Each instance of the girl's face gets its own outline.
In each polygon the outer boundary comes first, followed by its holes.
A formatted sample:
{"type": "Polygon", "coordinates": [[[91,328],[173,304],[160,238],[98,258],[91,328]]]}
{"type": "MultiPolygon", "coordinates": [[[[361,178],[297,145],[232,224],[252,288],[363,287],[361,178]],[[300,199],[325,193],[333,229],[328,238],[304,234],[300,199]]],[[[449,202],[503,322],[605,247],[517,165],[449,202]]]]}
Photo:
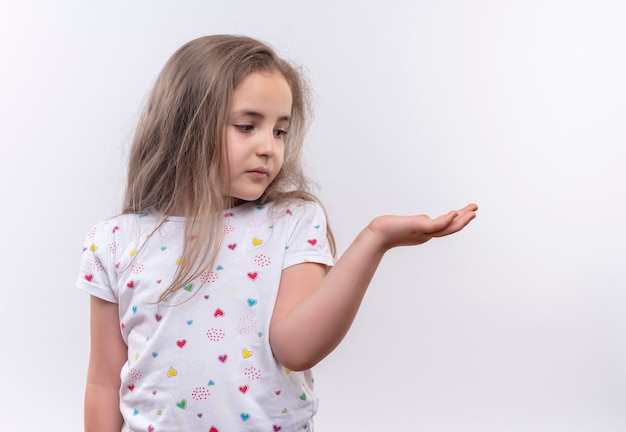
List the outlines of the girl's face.
{"type": "Polygon", "coordinates": [[[226,128],[224,157],[222,164],[222,181],[230,186],[230,196],[235,200],[253,201],[259,198],[279,173],[283,163],[285,135],[289,129],[292,106],[292,95],[288,83],[280,72],[259,72],[252,73],[242,80],[233,93],[232,108],[226,128]]]}

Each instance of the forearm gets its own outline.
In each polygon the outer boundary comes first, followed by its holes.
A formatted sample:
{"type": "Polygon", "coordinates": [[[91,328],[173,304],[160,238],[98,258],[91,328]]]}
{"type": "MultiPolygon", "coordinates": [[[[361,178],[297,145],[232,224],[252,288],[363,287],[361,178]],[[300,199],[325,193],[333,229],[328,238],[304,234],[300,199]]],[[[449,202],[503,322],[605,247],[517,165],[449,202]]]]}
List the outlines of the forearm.
{"type": "Polygon", "coordinates": [[[379,237],[368,228],[361,232],[315,289],[310,294],[294,307],[276,327],[271,334],[272,347],[277,358],[283,365],[295,370],[303,370],[314,366],[332,351],[343,339],[350,327],[357,313],[368,286],[385,252],[379,237]]]}
{"type": "Polygon", "coordinates": [[[117,305],[92,296],[91,301],[91,348],[85,397],[84,418],[86,432],[120,432],[123,422],[120,410],[120,404],[119,393],[121,384],[120,371],[127,358],[127,347],[119,331],[119,318],[117,305]]]}
{"type": "Polygon", "coordinates": [[[85,432],[120,432],[123,422],[119,406],[119,386],[117,388],[88,381],[85,396],[85,416],[84,420],[85,426],[85,432]]]}
{"type": "Polygon", "coordinates": [[[279,296],[270,328],[270,342],[276,358],[285,366],[295,370],[306,369],[316,364],[332,351],[344,337],[355,317],[367,288],[386,250],[400,246],[420,245],[435,237],[441,237],[453,234],[464,228],[476,215],[477,205],[469,204],[462,209],[449,212],[433,219],[426,215],[406,216],[381,216],[374,219],[359,235],[328,274],[323,276],[308,268],[304,270],[283,271],[279,296]]]}

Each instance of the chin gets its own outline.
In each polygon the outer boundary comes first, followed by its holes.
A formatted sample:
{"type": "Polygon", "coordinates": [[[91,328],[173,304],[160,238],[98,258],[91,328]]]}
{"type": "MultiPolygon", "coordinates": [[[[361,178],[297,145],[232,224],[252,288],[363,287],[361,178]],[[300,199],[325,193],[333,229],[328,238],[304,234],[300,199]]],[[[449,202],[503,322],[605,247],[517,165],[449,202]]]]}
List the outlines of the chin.
{"type": "Polygon", "coordinates": [[[262,195],[262,193],[260,194],[250,194],[232,195],[231,197],[235,204],[237,205],[242,204],[246,202],[253,202],[258,200],[262,195]]]}
{"type": "Polygon", "coordinates": [[[258,184],[254,185],[246,185],[249,186],[254,186],[252,187],[239,187],[231,188],[230,194],[231,198],[235,201],[248,202],[253,202],[258,200],[265,193],[267,189],[264,184],[258,184]]]}

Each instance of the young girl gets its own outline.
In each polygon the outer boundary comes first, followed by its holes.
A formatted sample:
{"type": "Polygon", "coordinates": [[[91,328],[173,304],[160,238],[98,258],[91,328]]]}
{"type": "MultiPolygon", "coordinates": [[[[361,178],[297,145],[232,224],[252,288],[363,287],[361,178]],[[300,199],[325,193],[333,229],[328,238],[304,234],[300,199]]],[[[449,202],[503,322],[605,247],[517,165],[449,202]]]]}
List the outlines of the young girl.
{"type": "Polygon", "coordinates": [[[317,407],[310,370],[339,344],[351,325],[369,283],[384,253],[392,247],[418,244],[459,231],[474,218],[477,207],[473,204],[433,219],[426,216],[384,216],[372,219],[335,264],[333,239],[322,207],[310,192],[299,161],[309,113],[306,87],[297,69],[280,58],[267,45],[248,37],[221,35],[198,38],[184,45],[171,57],[160,74],[141,117],[131,149],[123,214],[104,221],[88,231],[77,286],[91,295],[91,349],[85,400],[85,424],[88,431],[137,431],[150,432],[311,431],[317,407]]]}

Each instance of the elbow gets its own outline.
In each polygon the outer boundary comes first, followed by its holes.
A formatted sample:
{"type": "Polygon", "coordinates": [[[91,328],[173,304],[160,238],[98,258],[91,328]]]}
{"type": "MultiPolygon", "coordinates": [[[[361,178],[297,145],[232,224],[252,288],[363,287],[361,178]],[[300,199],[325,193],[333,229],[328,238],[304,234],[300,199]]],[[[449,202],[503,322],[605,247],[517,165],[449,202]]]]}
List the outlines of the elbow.
{"type": "Polygon", "coordinates": [[[282,338],[275,332],[270,334],[270,346],[275,359],[282,366],[292,371],[299,372],[313,368],[324,358],[326,354],[313,352],[309,344],[302,344],[295,341],[291,341],[287,338],[282,338]]]}
{"type": "Polygon", "coordinates": [[[305,371],[312,368],[318,364],[320,360],[308,357],[302,356],[302,358],[298,358],[298,356],[291,356],[281,357],[274,355],[279,364],[291,371],[298,372],[305,371]]]}

